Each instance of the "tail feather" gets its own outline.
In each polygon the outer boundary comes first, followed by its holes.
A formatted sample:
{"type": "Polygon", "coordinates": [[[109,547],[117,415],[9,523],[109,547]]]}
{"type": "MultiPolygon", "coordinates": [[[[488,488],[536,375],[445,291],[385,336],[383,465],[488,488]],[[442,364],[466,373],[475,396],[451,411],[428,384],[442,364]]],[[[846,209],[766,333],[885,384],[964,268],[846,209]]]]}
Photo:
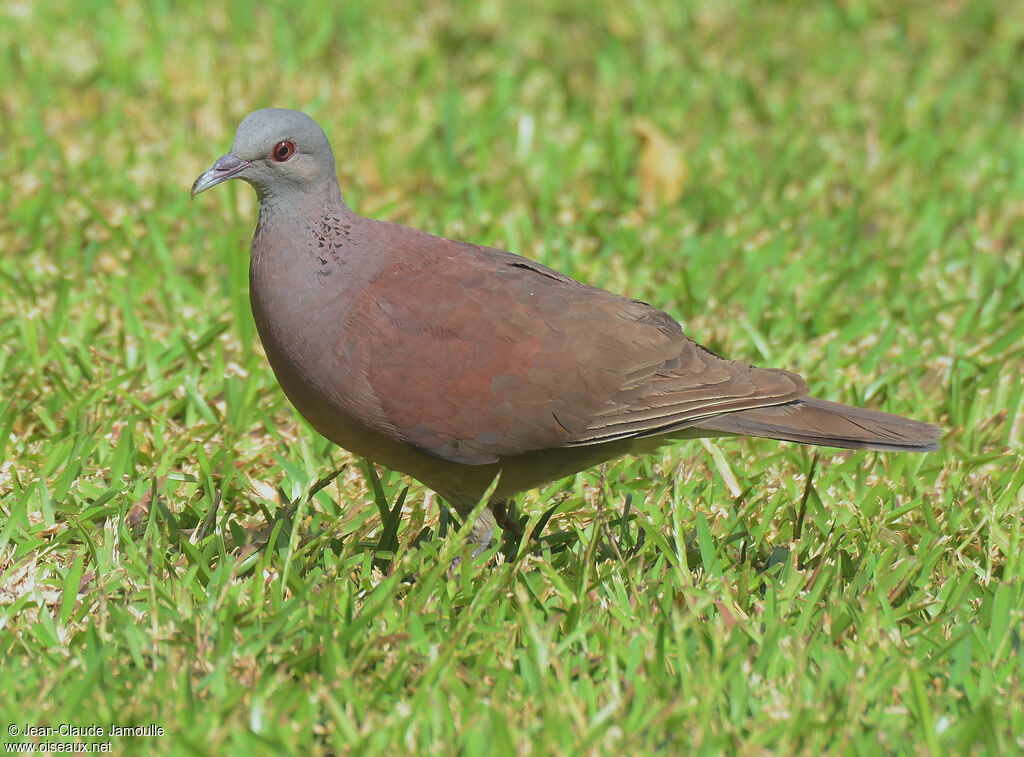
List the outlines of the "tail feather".
{"type": "Polygon", "coordinates": [[[790,403],[734,412],[701,420],[697,426],[701,429],[723,433],[761,437],[807,444],[842,448],[925,452],[939,449],[940,430],[937,426],[894,415],[813,398],[804,398],[790,403]]]}

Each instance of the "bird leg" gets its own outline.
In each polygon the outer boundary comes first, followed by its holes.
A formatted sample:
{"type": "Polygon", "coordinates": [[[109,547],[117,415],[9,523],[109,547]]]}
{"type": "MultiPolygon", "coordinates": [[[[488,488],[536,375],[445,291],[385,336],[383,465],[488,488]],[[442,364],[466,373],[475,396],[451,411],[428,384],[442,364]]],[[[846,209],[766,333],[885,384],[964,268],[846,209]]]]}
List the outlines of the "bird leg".
{"type": "MultiPolygon", "coordinates": [[[[500,526],[505,535],[505,542],[502,550],[508,559],[516,554],[524,533],[523,528],[524,518],[518,518],[513,500],[499,500],[491,502],[480,511],[469,535],[469,542],[476,545],[472,553],[474,558],[487,550],[492,539],[495,525],[500,526]]],[[[461,562],[458,557],[452,567],[453,570],[461,562]]]]}
{"type": "Polygon", "coordinates": [[[469,542],[476,545],[472,553],[474,558],[483,553],[488,547],[492,538],[495,524],[495,518],[490,505],[481,509],[473,525],[469,535],[469,542]]]}
{"type": "MultiPolygon", "coordinates": [[[[493,535],[495,520],[490,505],[481,509],[471,529],[468,539],[469,543],[475,545],[470,558],[475,558],[487,550],[493,535]]],[[[454,558],[447,571],[448,578],[453,579],[459,567],[462,563],[462,556],[460,555],[454,558]]],[[[467,518],[469,514],[459,511],[460,517],[467,518]]]]}
{"type": "Polygon", "coordinates": [[[515,557],[524,536],[524,525],[527,519],[518,515],[513,499],[492,501],[489,506],[493,514],[494,522],[501,528],[505,535],[505,540],[502,551],[507,558],[515,557]]]}

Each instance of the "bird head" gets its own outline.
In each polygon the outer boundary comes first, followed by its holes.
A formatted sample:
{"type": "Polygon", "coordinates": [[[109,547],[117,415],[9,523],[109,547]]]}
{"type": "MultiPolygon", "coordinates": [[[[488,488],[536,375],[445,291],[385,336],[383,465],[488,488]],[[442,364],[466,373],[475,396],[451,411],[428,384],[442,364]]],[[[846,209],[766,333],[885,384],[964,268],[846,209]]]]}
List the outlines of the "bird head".
{"type": "Polygon", "coordinates": [[[320,126],[310,117],[298,111],[269,108],[251,112],[239,125],[230,151],[217,159],[213,166],[197,178],[191,188],[192,197],[230,179],[242,179],[254,187],[261,201],[277,196],[301,195],[326,191],[333,194],[337,186],[334,156],[327,138],[320,126]]]}

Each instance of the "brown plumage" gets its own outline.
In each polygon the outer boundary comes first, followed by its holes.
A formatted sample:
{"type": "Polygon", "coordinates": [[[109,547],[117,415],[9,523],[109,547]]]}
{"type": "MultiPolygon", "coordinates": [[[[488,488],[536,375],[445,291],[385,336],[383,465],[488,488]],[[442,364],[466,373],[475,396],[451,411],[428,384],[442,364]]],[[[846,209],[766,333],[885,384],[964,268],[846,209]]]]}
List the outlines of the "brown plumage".
{"type": "MultiPolygon", "coordinates": [[[[329,143],[317,124],[299,112],[271,109],[253,112],[240,124],[232,149],[194,183],[192,196],[226,179],[241,178],[256,187],[261,213],[252,244],[250,295],[256,324],[270,363],[287,396],[315,429],[351,452],[413,476],[439,493],[465,517],[501,472],[492,502],[504,502],[515,494],[625,453],[648,451],[671,439],[706,436],[747,435],[843,448],[918,451],[937,449],[939,428],[897,416],[810,398],[802,378],[788,371],[759,368],[720,357],[686,337],[676,320],[647,304],[580,283],[556,271],[507,252],[441,238],[406,227],[359,217],[342,202],[329,143]]],[[[474,537],[486,542],[494,521],[490,509],[477,522],[474,537]]]]}

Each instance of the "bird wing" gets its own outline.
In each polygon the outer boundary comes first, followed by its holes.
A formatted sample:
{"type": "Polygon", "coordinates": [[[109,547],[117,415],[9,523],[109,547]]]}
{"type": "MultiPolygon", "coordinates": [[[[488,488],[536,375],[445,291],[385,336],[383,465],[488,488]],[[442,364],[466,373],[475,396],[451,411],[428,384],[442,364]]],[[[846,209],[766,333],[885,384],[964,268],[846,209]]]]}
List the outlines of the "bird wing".
{"type": "Polygon", "coordinates": [[[371,387],[389,432],[425,453],[457,463],[484,464],[532,450],[595,444],[621,439],[669,433],[719,413],[787,403],[807,394],[802,378],[785,371],[761,369],[722,358],[686,337],[677,321],[646,304],[588,286],[512,253],[429,237],[429,243],[414,244],[408,254],[388,256],[397,262],[382,268],[360,295],[352,311],[362,313],[359,364],[365,386],[371,387]]]}

